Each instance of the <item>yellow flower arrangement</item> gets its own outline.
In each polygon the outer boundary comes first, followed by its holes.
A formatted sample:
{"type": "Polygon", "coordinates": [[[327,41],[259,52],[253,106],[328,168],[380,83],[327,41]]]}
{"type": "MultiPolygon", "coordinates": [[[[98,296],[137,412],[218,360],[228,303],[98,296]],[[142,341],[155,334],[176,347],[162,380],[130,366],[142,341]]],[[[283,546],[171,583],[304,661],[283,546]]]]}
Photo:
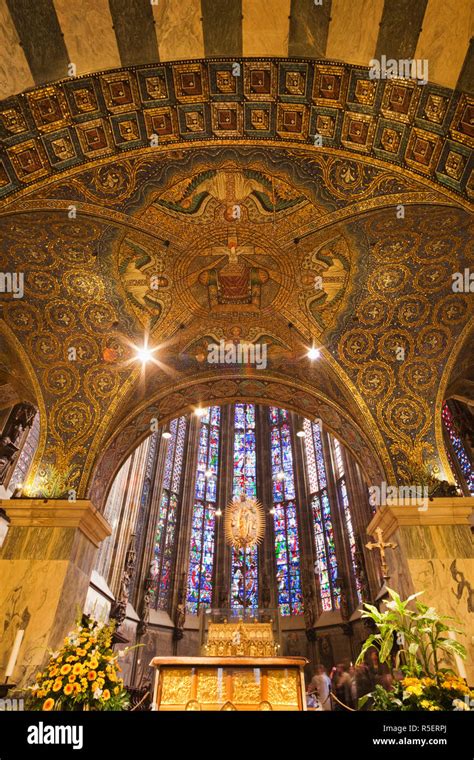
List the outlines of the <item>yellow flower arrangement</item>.
{"type": "Polygon", "coordinates": [[[63,647],[57,652],[52,654],[44,670],[36,674],[36,683],[28,689],[31,695],[29,699],[28,709],[37,709],[47,711],[80,709],[85,706],[92,710],[120,710],[128,706],[128,698],[122,679],[118,678],[117,672],[120,668],[118,664],[118,654],[112,650],[112,637],[114,626],[88,620],[80,625],[65,638],[63,647]]]}

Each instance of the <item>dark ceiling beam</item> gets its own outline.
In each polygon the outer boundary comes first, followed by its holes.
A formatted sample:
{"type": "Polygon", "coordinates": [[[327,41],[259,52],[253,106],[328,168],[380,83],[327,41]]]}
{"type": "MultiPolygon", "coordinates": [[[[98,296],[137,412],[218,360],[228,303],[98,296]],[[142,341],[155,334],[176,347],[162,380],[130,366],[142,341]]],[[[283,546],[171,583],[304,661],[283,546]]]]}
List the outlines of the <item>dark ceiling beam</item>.
{"type": "Polygon", "coordinates": [[[326,0],[320,5],[315,5],[314,0],[291,0],[290,17],[289,42],[288,56],[293,57],[308,57],[321,58],[325,56],[329,26],[331,18],[331,0],[326,0]]]}
{"type": "Polygon", "coordinates": [[[109,5],[121,60],[122,66],[139,65],[159,61],[159,54],[153,12],[150,0],[109,0],[109,5]]]}
{"type": "Polygon", "coordinates": [[[204,45],[205,57],[242,57],[242,0],[201,0],[201,7],[204,45]]]}
{"type": "Polygon", "coordinates": [[[60,26],[52,0],[7,0],[7,6],[18,35],[19,39],[34,80],[37,85],[63,78],[68,76],[68,70],[69,58],[60,26]]]}
{"type": "Polygon", "coordinates": [[[456,89],[466,92],[470,94],[474,94],[474,38],[471,40],[456,87],[456,89]]]}
{"type": "Polygon", "coordinates": [[[375,58],[379,60],[382,55],[392,59],[404,59],[413,58],[417,45],[428,0],[385,0],[375,54],[375,58]]]}

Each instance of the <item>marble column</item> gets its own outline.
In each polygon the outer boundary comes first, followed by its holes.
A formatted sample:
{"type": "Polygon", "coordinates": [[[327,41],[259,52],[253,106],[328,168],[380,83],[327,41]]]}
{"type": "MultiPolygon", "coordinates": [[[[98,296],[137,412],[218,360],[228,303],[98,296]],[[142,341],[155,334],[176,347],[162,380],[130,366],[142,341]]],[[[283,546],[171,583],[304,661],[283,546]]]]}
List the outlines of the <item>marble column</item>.
{"type": "Polygon", "coordinates": [[[0,553],[0,682],[4,681],[5,670],[17,631],[24,628],[25,632],[12,680],[21,686],[31,683],[50,651],[58,648],[83,608],[98,546],[111,531],[109,524],[88,499],[71,502],[67,500],[13,499],[0,501],[0,507],[5,510],[11,521],[8,533],[0,553]]]}
{"type": "Polygon", "coordinates": [[[468,655],[465,665],[469,683],[474,685],[474,550],[471,529],[471,521],[474,509],[474,497],[448,497],[434,499],[428,502],[428,507],[425,512],[409,502],[395,506],[380,506],[367,528],[367,533],[376,539],[375,532],[378,527],[382,529],[384,541],[394,542],[399,546],[395,549],[386,549],[386,557],[390,576],[387,585],[395,590],[404,598],[415,592],[424,591],[419,600],[435,607],[438,613],[455,617],[466,635],[458,635],[459,641],[467,647],[468,655]]]}

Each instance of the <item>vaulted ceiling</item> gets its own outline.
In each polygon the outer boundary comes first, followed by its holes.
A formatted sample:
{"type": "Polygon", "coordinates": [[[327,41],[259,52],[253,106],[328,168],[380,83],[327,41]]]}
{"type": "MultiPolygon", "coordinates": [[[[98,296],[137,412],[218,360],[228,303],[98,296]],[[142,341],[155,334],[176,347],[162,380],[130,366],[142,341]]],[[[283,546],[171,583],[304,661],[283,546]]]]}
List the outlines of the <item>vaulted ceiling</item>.
{"type": "MultiPolygon", "coordinates": [[[[446,69],[436,68],[437,48],[431,43],[446,13],[433,1],[414,3],[333,3],[275,2],[271,19],[265,3],[225,3],[227,14],[210,21],[211,3],[182,2],[178,18],[167,3],[104,3],[75,7],[59,1],[38,3],[44,35],[59,34],[56,46],[49,37],[50,58],[44,56],[34,23],[22,24],[25,2],[3,4],[4,30],[14,22],[36,83],[62,78],[60,82],[44,84],[0,102],[0,270],[25,273],[25,298],[0,295],[0,384],[18,397],[35,398],[43,418],[33,494],[55,495],[72,487],[102,503],[114,471],[150,430],[150,420],[163,422],[202,403],[248,400],[277,404],[320,419],[353,451],[371,483],[383,478],[408,480],[413,464],[427,463],[449,478],[438,410],[473,319],[470,293],[452,293],[452,274],[470,266],[473,238],[472,96],[468,95],[470,58],[459,59],[469,4],[457,3],[458,47],[446,69]],[[422,86],[411,80],[371,80],[366,66],[375,51],[406,57],[429,43],[435,79],[422,86]],[[213,366],[206,361],[209,346],[224,339],[267,346],[268,366],[213,366]],[[146,338],[158,353],[144,373],[132,356],[146,338]],[[224,54],[227,59],[163,63],[166,58],[224,54]],[[283,51],[308,58],[239,58],[249,52],[281,55],[283,51]],[[76,59],[78,77],[65,78],[61,67],[69,57],[76,59]],[[312,365],[304,354],[312,342],[321,348],[321,359],[312,365]],[[171,49],[182,40],[174,31],[178,22],[186,28],[187,50],[171,49]],[[366,11],[356,35],[355,8],[366,11]],[[87,74],[123,62],[128,68],[87,74]],[[130,31],[139,19],[142,45],[130,31]],[[405,23],[393,10],[405,8],[405,23]],[[446,87],[461,82],[465,92],[446,87]]],[[[26,86],[21,78],[6,85],[9,93],[26,86]]],[[[446,55],[451,30],[442,43],[446,55]]],[[[20,60],[13,44],[11,60],[20,60]]]]}

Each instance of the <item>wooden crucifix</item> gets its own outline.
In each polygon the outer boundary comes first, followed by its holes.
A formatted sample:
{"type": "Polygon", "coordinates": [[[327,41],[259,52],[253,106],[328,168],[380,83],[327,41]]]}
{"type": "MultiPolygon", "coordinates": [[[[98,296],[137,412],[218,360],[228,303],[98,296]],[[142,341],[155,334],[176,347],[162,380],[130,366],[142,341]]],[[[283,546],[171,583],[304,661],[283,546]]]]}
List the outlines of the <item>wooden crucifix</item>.
{"type": "Polygon", "coordinates": [[[382,529],[378,527],[375,532],[377,538],[377,542],[370,542],[365,545],[370,551],[377,549],[379,550],[382,569],[382,574],[384,581],[389,580],[388,568],[386,560],[385,548],[395,549],[399,546],[397,544],[390,542],[384,542],[382,529]]]}

